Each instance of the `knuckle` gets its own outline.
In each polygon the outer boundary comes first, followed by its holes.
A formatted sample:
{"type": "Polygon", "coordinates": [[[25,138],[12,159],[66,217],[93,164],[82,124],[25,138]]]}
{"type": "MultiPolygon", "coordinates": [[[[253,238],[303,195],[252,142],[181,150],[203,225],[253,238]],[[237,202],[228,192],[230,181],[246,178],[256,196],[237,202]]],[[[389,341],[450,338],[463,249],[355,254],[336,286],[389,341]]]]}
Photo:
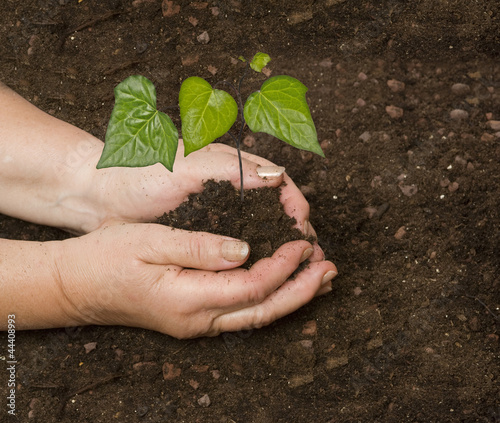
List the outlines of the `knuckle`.
{"type": "Polygon", "coordinates": [[[206,261],[208,257],[207,258],[207,253],[204,241],[202,236],[199,235],[195,236],[190,236],[188,243],[188,248],[187,252],[190,259],[198,263],[202,263],[206,261]]]}

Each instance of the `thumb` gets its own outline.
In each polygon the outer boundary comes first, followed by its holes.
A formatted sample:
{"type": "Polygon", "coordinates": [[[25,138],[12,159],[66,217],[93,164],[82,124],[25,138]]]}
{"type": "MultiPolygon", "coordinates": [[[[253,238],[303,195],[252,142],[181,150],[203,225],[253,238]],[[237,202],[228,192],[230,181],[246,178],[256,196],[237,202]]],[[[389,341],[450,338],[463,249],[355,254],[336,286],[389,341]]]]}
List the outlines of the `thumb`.
{"type": "MultiPolygon", "coordinates": [[[[190,154],[186,160],[189,164],[184,168],[180,168],[187,172],[186,178],[195,173],[199,181],[205,181],[209,179],[213,179],[217,181],[225,180],[229,180],[235,188],[240,188],[240,168],[237,154],[237,150],[224,144],[214,143],[190,154]]],[[[242,166],[244,189],[252,189],[266,186],[271,187],[279,187],[283,181],[285,168],[267,161],[251,160],[257,157],[246,154],[242,154],[242,166]]],[[[179,145],[179,151],[183,152],[183,146],[181,142],[179,145]]],[[[184,158],[178,157],[180,164],[184,158]]]]}
{"type": "Polygon", "coordinates": [[[141,242],[144,247],[139,258],[148,263],[163,265],[176,265],[181,267],[216,271],[234,268],[243,264],[249,256],[250,248],[247,243],[233,238],[202,232],[192,232],[154,224],[143,225],[144,231],[141,235],[141,242]]]}

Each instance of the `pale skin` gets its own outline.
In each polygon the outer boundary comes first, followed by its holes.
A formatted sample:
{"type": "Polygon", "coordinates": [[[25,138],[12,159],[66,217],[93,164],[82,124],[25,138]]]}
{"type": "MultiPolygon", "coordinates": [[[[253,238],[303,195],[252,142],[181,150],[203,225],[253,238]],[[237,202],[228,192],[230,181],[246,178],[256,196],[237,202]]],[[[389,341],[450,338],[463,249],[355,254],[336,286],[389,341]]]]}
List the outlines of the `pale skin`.
{"type": "MultiPolygon", "coordinates": [[[[6,330],[8,314],[16,314],[16,329],[35,329],[94,324],[135,326],[158,331],[179,338],[214,336],[222,332],[262,327],[298,309],[316,296],[330,292],[337,270],[334,264],[326,260],[317,242],[297,241],[283,245],[272,257],[260,260],[247,271],[239,267],[248,257],[249,247],[245,242],[211,234],[178,230],[148,222],[179,205],[191,192],[200,192],[206,179],[229,180],[239,188],[239,173],[236,149],[216,143],[184,157],[181,143],[172,174],[159,164],[144,168],[114,168],[97,170],[96,165],[103,147],[103,142],[84,131],[43,112],[0,83],[0,212],[32,222],[63,228],[80,236],[63,241],[35,242],[0,239],[0,329],[6,330]],[[307,258],[311,261],[293,280],[289,278],[299,264],[307,258]]],[[[307,234],[316,234],[309,222],[309,205],[284,169],[254,155],[244,154],[244,189],[285,184],[281,198],[286,212],[297,219],[297,227],[307,234]]]]}

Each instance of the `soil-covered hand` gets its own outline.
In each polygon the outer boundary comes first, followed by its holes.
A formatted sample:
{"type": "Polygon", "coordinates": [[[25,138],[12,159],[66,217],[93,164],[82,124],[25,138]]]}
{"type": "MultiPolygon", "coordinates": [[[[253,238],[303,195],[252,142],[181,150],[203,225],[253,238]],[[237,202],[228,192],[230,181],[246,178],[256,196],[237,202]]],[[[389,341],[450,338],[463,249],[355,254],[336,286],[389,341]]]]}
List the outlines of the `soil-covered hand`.
{"type": "MultiPolygon", "coordinates": [[[[145,168],[111,168],[92,171],[93,179],[92,192],[104,212],[99,222],[99,228],[114,222],[143,222],[152,221],[163,213],[174,209],[187,198],[189,194],[202,191],[204,182],[210,179],[219,180],[229,180],[236,188],[240,187],[240,175],[236,149],[222,144],[212,144],[183,158],[183,149],[181,141],[173,172],[169,172],[160,164],[145,168]]],[[[309,221],[309,204],[295,184],[284,172],[284,168],[276,165],[260,157],[242,152],[245,189],[267,186],[277,187],[283,184],[281,199],[286,213],[295,218],[299,229],[308,235],[316,235],[309,221]]],[[[323,260],[324,254],[316,243],[310,261],[323,260]]],[[[94,168],[97,155],[90,160],[90,166],[94,168]]]]}
{"type": "Polygon", "coordinates": [[[74,324],[99,324],[137,326],[163,332],[179,338],[216,335],[222,332],[262,327],[299,308],[316,296],[331,290],[331,280],[336,274],[336,267],[329,261],[312,262],[294,278],[289,278],[300,263],[313,253],[312,245],[305,241],[296,241],[283,245],[272,257],[261,260],[248,270],[238,268],[248,256],[248,245],[241,241],[206,233],[193,233],[154,224],[122,224],[109,226],[80,237],[52,244],[60,287],[70,305],[65,308],[73,311],[74,324]]]}

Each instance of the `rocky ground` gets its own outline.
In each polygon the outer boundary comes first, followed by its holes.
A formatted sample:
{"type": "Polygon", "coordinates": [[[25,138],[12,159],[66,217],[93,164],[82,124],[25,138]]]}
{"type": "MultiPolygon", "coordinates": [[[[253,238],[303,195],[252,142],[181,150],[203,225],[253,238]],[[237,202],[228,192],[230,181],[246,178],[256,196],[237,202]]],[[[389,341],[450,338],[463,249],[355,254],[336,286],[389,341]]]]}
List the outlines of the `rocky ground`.
{"type": "MultiPolygon", "coordinates": [[[[237,80],[241,72],[240,54],[249,57],[259,50],[274,58],[267,68],[271,75],[286,74],[296,77],[309,87],[307,97],[326,159],[305,154],[267,136],[246,134],[245,151],[258,154],[284,166],[311,203],[311,219],[325,253],[340,269],[332,293],[264,329],[184,342],[154,332],[120,327],[86,327],[17,333],[17,417],[0,420],[26,422],[330,422],[500,422],[499,382],[500,248],[500,9],[498,1],[366,0],[192,2],[188,1],[4,0],[0,5],[0,79],[42,109],[103,139],[113,104],[113,87],[131,74],[143,74],[157,85],[159,107],[174,112],[181,81],[191,75],[201,76],[213,84],[220,79],[237,80]]],[[[64,232],[0,216],[1,237],[44,241],[69,237],[64,232]]],[[[5,371],[1,373],[0,396],[6,398],[5,371]]]]}

